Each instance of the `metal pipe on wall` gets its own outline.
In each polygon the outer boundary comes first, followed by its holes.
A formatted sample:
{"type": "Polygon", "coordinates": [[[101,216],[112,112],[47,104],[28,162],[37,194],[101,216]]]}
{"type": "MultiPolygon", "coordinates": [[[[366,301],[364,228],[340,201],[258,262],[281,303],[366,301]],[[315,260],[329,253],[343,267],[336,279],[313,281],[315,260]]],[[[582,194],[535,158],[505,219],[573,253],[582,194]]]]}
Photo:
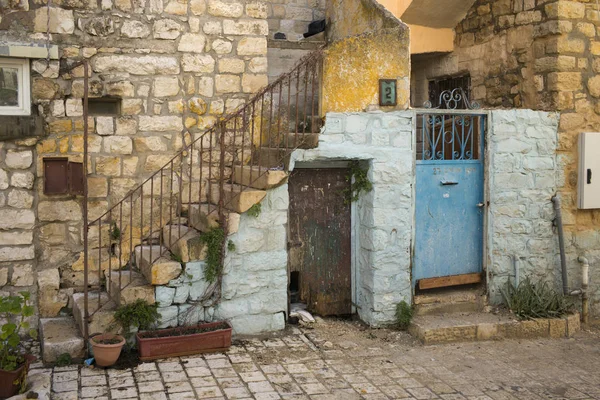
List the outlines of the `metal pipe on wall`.
{"type": "Polygon", "coordinates": [[[585,257],[581,256],[577,259],[582,265],[582,289],[581,287],[582,295],[582,322],[587,325],[589,316],[589,302],[588,295],[589,273],[589,260],[585,257]]]}
{"type": "Polygon", "coordinates": [[[554,207],[556,217],[555,218],[555,225],[558,230],[559,242],[561,265],[562,277],[563,295],[569,295],[568,274],[567,276],[566,256],[565,251],[564,236],[561,207],[560,199],[558,194],[552,197],[554,207]]]}

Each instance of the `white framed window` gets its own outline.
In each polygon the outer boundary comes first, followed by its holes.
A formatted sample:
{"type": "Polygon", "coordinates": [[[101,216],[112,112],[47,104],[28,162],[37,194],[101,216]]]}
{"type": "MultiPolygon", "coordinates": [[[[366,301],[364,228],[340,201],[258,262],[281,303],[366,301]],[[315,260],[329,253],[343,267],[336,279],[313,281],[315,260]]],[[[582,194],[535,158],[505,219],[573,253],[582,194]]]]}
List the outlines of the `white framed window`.
{"type": "Polygon", "coordinates": [[[30,78],[29,59],[7,58],[0,57],[0,115],[30,115],[31,105],[30,78]]]}

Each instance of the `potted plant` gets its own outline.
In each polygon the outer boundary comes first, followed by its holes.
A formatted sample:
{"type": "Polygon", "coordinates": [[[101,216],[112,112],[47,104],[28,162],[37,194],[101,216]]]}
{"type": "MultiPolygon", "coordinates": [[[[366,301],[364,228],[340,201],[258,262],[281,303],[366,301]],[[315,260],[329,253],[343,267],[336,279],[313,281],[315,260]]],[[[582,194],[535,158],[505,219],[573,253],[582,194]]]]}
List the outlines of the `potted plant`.
{"type": "Polygon", "coordinates": [[[105,333],[99,335],[93,336],[90,340],[96,365],[102,367],[108,367],[115,364],[119,357],[122,349],[125,344],[125,339],[123,336],[109,333],[105,333]]]}
{"type": "Polygon", "coordinates": [[[134,303],[119,307],[115,314],[115,320],[128,335],[133,331],[137,331],[135,336],[141,361],[146,361],[155,359],[220,351],[224,350],[231,346],[231,325],[227,322],[202,323],[191,326],[163,329],[157,329],[160,319],[156,304],[149,305],[145,300],[138,300],[134,303]]]}
{"type": "Polygon", "coordinates": [[[226,321],[218,321],[220,322],[203,323],[193,326],[188,326],[150,331],[137,332],[136,336],[141,361],[148,361],[157,359],[214,352],[225,351],[231,346],[232,326],[226,321]]]}
{"type": "Polygon", "coordinates": [[[0,398],[5,398],[10,397],[25,390],[29,364],[35,359],[32,355],[27,354],[21,343],[21,334],[25,332],[32,338],[37,338],[37,331],[30,328],[30,324],[25,319],[34,315],[34,308],[29,304],[30,297],[30,293],[26,292],[20,292],[18,296],[6,296],[0,297],[0,313],[6,322],[2,326],[0,334],[0,398]]]}

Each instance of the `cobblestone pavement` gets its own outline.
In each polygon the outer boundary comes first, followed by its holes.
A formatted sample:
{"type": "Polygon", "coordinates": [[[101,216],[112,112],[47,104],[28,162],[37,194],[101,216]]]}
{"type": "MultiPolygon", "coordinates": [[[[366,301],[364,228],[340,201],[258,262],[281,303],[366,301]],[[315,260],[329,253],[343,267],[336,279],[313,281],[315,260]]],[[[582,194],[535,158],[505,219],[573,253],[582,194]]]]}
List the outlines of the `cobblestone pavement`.
{"type": "Polygon", "coordinates": [[[75,366],[57,367],[52,370],[52,395],[55,400],[84,398],[105,399],[120,399],[137,398],[146,400],[213,399],[418,399],[472,400],[537,399],[600,399],[600,336],[597,331],[583,332],[573,339],[486,342],[429,346],[425,347],[413,342],[406,334],[387,330],[372,330],[355,323],[329,320],[312,330],[291,329],[285,334],[263,340],[254,339],[238,342],[227,353],[170,359],[141,364],[135,368],[120,370],[79,368],[75,366]]]}

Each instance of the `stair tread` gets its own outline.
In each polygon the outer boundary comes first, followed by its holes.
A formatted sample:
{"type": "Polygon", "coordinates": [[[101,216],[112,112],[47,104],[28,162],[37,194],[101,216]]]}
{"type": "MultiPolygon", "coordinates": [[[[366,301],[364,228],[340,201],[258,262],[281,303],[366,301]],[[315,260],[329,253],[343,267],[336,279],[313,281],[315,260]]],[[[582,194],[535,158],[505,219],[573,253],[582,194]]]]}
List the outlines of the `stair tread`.
{"type": "Polygon", "coordinates": [[[447,304],[461,302],[477,302],[483,295],[481,288],[477,287],[475,288],[448,288],[432,291],[423,292],[415,296],[414,301],[416,305],[439,304],[447,304]]]}
{"type": "Polygon", "coordinates": [[[286,172],[281,169],[268,169],[264,167],[254,166],[243,166],[239,165],[234,167],[232,179],[236,184],[248,186],[261,190],[266,190],[278,186],[284,182],[288,175],[286,172]]]}
{"type": "MultiPolygon", "coordinates": [[[[214,204],[206,203],[194,204],[190,204],[188,211],[189,215],[189,219],[192,226],[201,232],[206,232],[213,228],[219,226],[218,215],[218,211],[214,204]]],[[[225,210],[225,217],[228,222],[228,233],[232,234],[238,231],[239,228],[240,214],[229,210],[225,210]]]]}
{"type": "Polygon", "coordinates": [[[44,318],[40,319],[42,357],[44,362],[56,362],[59,356],[66,353],[70,355],[73,359],[82,359],[85,355],[85,348],[83,338],[78,329],[74,318],[70,317],[60,317],[58,318],[44,318]]]}

